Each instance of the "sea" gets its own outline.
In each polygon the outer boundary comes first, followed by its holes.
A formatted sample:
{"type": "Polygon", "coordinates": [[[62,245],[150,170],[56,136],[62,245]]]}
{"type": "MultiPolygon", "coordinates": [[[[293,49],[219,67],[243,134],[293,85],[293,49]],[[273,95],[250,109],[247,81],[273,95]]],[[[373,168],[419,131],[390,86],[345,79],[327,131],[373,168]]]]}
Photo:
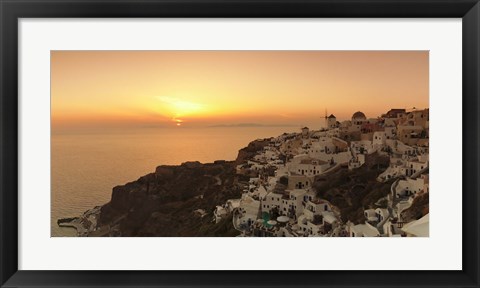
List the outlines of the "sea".
{"type": "Polygon", "coordinates": [[[191,128],[185,127],[166,128],[150,127],[105,131],[63,131],[51,135],[51,237],[76,236],[75,229],[58,227],[56,219],[79,216],[87,210],[106,203],[110,201],[112,188],[136,180],[142,176],[155,171],[156,167],[162,165],[178,165],[187,161],[196,161],[207,163],[217,160],[235,160],[239,150],[255,139],[272,137],[280,135],[285,132],[299,132],[299,127],[283,126],[268,127],[264,126],[242,127],[219,127],[191,128]]]}

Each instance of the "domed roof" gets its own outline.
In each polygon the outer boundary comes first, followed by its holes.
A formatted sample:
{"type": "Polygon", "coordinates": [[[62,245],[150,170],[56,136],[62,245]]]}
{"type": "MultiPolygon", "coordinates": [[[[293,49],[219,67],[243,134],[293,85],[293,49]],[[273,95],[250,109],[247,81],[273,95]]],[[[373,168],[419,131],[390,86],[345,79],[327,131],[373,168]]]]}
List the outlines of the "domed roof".
{"type": "Polygon", "coordinates": [[[360,119],[365,120],[366,118],[365,114],[362,112],[358,111],[354,113],[352,117],[352,119],[360,119]]]}

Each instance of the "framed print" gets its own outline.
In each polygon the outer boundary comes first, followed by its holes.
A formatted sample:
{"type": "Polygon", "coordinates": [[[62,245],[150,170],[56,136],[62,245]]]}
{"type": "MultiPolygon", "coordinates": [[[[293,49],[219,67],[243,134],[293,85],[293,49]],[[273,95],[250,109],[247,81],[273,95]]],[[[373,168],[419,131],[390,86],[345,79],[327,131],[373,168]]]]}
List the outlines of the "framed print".
{"type": "Polygon", "coordinates": [[[478,241],[478,84],[479,4],[475,1],[352,1],[254,1],[250,2],[168,1],[2,1],[1,160],[1,287],[52,286],[100,287],[125,285],[134,287],[199,286],[313,286],[478,287],[478,241]]]}

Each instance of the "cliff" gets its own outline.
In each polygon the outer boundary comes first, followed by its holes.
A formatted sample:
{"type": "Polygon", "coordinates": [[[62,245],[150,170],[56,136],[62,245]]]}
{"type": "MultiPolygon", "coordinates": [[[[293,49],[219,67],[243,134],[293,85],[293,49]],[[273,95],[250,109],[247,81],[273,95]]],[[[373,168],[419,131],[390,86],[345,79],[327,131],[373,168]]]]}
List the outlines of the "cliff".
{"type": "Polygon", "coordinates": [[[339,209],[341,214],[342,220],[344,222],[350,221],[355,224],[362,224],[365,222],[364,209],[380,207],[376,203],[389,194],[391,185],[394,180],[390,180],[383,183],[376,181],[377,176],[388,166],[388,157],[382,156],[377,153],[373,153],[367,157],[365,164],[355,170],[338,169],[315,178],[313,185],[318,197],[327,200],[339,209]]]}
{"type": "Polygon", "coordinates": [[[412,205],[407,209],[401,213],[401,218],[402,216],[403,221],[408,222],[420,219],[424,216],[429,213],[429,193],[427,192],[428,193],[423,193],[415,198],[414,199],[412,205]]]}
{"type": "Polygon", "coordinates": [[[235,159],[235,164],[240,164],[250,159],[255,156],[257,152],[261,150],[270,143],[270,139],[257,139],[257,140],[250,142],[247,147],[242,148],[239,152],[236,161],[235,159]]]}
{"type": "Polygon", "coordinates": [[[62,226],[76,228],[79,236],[124,236],[131,237],[154,236],[235,236],[239,233],[233,228],[232,221],[227,219],[216,225],[212,223],[213,213],[216,206],[224,203],[229,199],[239,198],[246,183],[240,183],[244,177],[237,175],[235,168],[237,164],[247,161],[259,150],[269,143],[267,139],[250,142],[248,146],[240,150],[236,161],[224,161],[220,160],[213,163],[187,162],[177,166],[158,166],[154,172],[141,177],[135,181],[112,188],[111,201],[95,210],[89,210],[79,217],[59,219],[58,223],[62,226]],[[203,209],[207,214],[200,217],[193,212],[198,209],[203,209]]]}
{"type": "MultiPolygon", "coordinates": [[[[212,218],[211,213],[217,204],[224,203],[227,199],[240,197],[241,189],[235,176],[235,170],[233,162],[218,161],[214,163],[204,164],[197,162],[187,162],[177,166],[158,166],[155,172],[144,176],[135,181],[113,188],[111,201],[101,208],[97,226],[98,231],[104,231],[105,236],[202,236],[199,228],[209,224],[212,218]],[[208,212],[207,217],[194,217],[193,211],[197,209],[203,209],[208,212]]],[[[92,233],[88,236],[103,236],[92,233]]]]}

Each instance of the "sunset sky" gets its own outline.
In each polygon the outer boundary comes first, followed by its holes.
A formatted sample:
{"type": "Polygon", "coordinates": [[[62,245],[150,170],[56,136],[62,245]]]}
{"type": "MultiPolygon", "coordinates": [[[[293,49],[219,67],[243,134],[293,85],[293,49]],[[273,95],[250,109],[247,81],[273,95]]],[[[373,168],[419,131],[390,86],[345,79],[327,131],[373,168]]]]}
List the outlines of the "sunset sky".
{"type": "Polygon", "coordinates": [[[168,51],[51,51],[51,69],[52,127],[124,126],[152,125],[178,127],[200,127],[216,125],[234,125],[242,123],[256,123],[264,125],[307,125],[311,123],[322,123],[326,109],[340,120],[349,119],[354,112],[360,110],[370,117],[376,117],[392,108],[427,108],[429,104],[428,51],[387,52],[371,51],[168,51]]]}

